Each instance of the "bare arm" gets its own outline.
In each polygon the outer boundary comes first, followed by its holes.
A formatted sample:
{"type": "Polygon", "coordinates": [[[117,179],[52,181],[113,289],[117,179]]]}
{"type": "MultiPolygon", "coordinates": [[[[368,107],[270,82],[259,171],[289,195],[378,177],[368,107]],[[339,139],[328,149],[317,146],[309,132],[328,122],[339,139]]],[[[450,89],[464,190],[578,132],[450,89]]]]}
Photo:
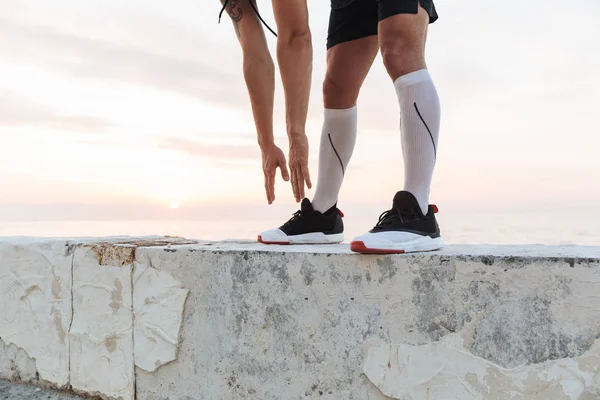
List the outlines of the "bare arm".
{"type": "Polygon", "coordinates": [[[261,24],[251,7],[248,0],[230,0],[227,6],[227,12],[231,17],[243,54],[243,73],[248,90],[258,137],[258,142],[261,148],[267,147],[274,144],[273,131],[274,78],[274,64],[268,49],[264,32],[261,24]]]}
{"type": "Polygon", "coordinates": [[[231,18],[243,53],[243,72],[249,95],[259,143],[262,155],[262,166],[265,180],[265,189],[268,203],[272,204],[275,199],[275,181],[276,169],[280,168],[282,177],[285,181],[289,180],[289,174],[286,165],[285,154],[274,144],[273,125],[274,85],[274,65],[266,41],[265,35],[261,24],[249,2],[254,0],[229,0],[227,11],[231,18]]]}
{"type": "Polygon", "coordinates": [[[274,14],[278,29],[277,56],[285,94],[287,131],[290,145],[289,160],[292,187],[297,203],[304,197],[304,184],[310,189],[312,185],[310,178],[308,165],[309,143],[305,131],[312,75],[312,59],[313,55],[311,35],[308,22],[308,13],[306,0],[272,0],[274,14]]]}
{"type": "Polygon", "coordinates": [[[286,106],[286,119],[288,135],[291,138],[304,135],[307,116],[312,74],[312,61],[313,56],[312,41],[308,21],[308,13],[306,0],[272,0],[274,14],[278,30],[277,55],[284,89],[286,106]]]}

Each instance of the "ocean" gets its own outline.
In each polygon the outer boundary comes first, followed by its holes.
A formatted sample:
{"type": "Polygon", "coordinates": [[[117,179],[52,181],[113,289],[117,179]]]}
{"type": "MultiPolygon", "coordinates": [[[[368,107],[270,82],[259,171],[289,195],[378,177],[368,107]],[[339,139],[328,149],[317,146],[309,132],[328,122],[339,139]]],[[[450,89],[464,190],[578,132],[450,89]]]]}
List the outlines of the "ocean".
{"type": "MultiPolygon", "coordinates": [[[[587,245],[600,246],[600,213],[583,210],[566,210],[528,211],[473,211],[465,210],[437,214],[443,237],[447,244],[535,244],[558,245],[587,245]]],[[[279,226],[291,215],[279,215],[268,218],[259,215],[245,214],[241,212],[229,215],[191,219],[121,220],[110,220],[22,221],[0,222],[0,236],[84,237],[95,236],[124,236],[167,235],[206,240],[256,239],[257,234],[261,231],[279,226]]],[[[379,213],[365,212],[345,216],[345,241],[349,242],[352,238],[367,231],[375,224],[379,213]]]]}

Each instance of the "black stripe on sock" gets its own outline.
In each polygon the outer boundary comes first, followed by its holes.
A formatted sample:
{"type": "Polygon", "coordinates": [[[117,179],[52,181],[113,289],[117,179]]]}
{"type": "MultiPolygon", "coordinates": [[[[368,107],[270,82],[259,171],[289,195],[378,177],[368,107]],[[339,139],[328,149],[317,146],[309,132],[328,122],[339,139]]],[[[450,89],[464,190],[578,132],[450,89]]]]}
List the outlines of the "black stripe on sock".
{"type": "Polygon", "coordinates": [[[330,134],[328,134],[329,141],[340,163],[342,169],[343,177],[345,174],[345,169],[342,161],[334,145],[330,134]]]}
{"type": "Polygon", "coordinates": [[[418,115],[425,126],[429,134],[433,145],[434,153],[434,158],[437,158],[437,151],[434,139],[430,130],[423,118],[419,110],[416,101],[414,104],[415,109],[418,114],[418,115]]]}

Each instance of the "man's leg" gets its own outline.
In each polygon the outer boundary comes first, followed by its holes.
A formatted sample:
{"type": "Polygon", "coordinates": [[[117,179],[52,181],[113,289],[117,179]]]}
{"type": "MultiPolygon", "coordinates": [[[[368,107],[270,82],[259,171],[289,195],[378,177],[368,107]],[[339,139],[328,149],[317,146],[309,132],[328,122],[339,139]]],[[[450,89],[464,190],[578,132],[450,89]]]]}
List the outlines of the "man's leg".
{"type": "Polygon", "coordinates": [[[440,109],[438,95],[425,65],[424,52],[428,24],[436,19],[435,9],[431,0],[379,0],[379,41],[385,66],[394,83],[398,95],[401,113],[401,131],[405,170],[405,190],[396,193],[391,209],[382,214],[375,227],[369,232],[354,239],[351,243],[351,250],[363,253],[399,253],[434,250],[441,248],[443,243],[435,216],[438,208],[428,203],[429,191],[435,163],[440,122],[440,109]]]}
{"type": "MultiPolygon", "coordinates": [[[[429,192],[435,164],[440,124],[440,104],[435,86],[426,68],[424,53],[428,25],[430,21],[430,14],[419,5],[417,14],[398,14],[387,17],[379,23],[379,37],[384,64],[395,85],[399,101],[401,114],[401,131],[405,173],[404,189],[415,196],[423,213],[427,213],[429,202],[429,192]]],[[[393,11],[392,0],[381,0],[381,7],[385,8],[388,3],[393,11]]]]}
{"type": "Polygon", "coordinates": [[[341,8],[332,9],[328,35],[327,71],[323,86],[325,117],[321,140],[318,183],[314,201],[303,199],[300,211],[295,213],[293,217],[279,228],[263,232],[258,237],[259,242],[270,244],[321,244],[342,242],[344,238],[342,216],[336,206],[337,199],[344,174],[354,148],[357,127],[356,102],[360,88],[378,51],[377,34],[377,3],[373,0],[356,0],[351,4],[341,8]]]}
{"type": "Polygon", "coordinates": [[[363,38],[339,44],[329,49],[327,55],[327,73],[323,84],[324,112],[324,120],[320,145],[318,179],[317,187],[312,203],[315,210],[324,213],[337,203],[339,193],[346,170],[354,149],[357,133],[357,108],[356,104],[360,89],[378,51],[378,45],[377,36],[369,36],[363,38]]]}
{"type": "Polygon", "coordinates": [[[344,174],[354,149],[357,131],[357,118],[356,101],[362,84],[378,51],[377,36],[373,35],[363,38],[338,44],[328,50],[327,59],[327,71],[323,86],[325,114],[320,146],[318,180],[315,196],[312,202],[304,199],[301,206],[301,213],[296,215],[278,229],[264,232],[257,238],[260,242],[270,244],[337,243],[343,241],[343,223],[336,205],[344,174]]]}

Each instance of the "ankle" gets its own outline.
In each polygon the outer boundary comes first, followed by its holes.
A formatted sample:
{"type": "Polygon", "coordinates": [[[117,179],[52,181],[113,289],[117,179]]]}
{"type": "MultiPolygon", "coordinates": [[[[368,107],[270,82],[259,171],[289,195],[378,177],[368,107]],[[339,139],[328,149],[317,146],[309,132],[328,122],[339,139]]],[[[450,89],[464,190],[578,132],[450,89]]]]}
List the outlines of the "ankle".
{"type": "Polygon", "coordinates": [[[335,203],[331,205],[331,202],[322,201],[318,199],[313,199],[311,202],[312,205],[314,210],[319,212],[320,213],[325,215],[330,213],[335,209],[336,205],[335,203]]]}

